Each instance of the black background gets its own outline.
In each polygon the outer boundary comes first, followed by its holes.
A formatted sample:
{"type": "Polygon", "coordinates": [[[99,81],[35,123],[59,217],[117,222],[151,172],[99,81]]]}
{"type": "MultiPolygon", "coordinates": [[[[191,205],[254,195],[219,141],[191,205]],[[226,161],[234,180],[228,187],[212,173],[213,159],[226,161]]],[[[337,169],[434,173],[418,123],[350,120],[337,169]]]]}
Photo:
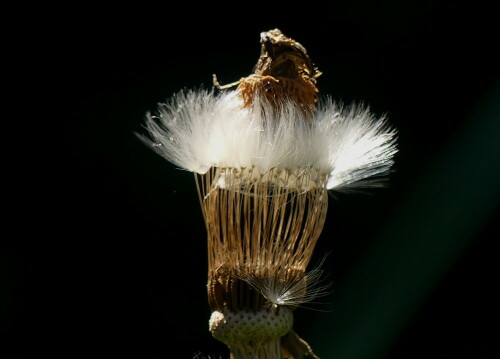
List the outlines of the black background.
{"type": "MultiPolygon", "coordinates": [[[[139,142],[133,132],[141,132],[145,114],[182,88],[210,87],[213,72],[225,84],[248,75],[260,55],[259,32],[277,28],[304,45],[323,75],[317,80],[321,93],[345,102],[364,101],[376,115],[386,114],[399,133],[399,153],[387,188],[363,194],[335,194],[330,200],[328,219],[313,262],[329,252],[324,268],[334,285],[334,292],[327,299],[329,312],[298,310],[296,329],[325,357],[329,342],[317,343],[309,326],[319,327],[327,339],[331,324],[341,306],[336,298],[369,251],[398,217],[401,208],[411,208],[411,195],[434,174],[439,162],[488,98],[498,102],[498,28],[491,9],[478,2],[466,6],[444,1],[364,1],[323,4],[281,4],[273,10],[268,3],[236,4],[225,6],[182,4],[175,9],[122,4],[112,9],[86,6],[40,10],[40,17],[35,8],[23,24],[31,30],[12,43],[13,64],[5,69],[17,86],[11,90],[20,95],[21,103],[10,107],[16,114],[7,121],[15,129],[6,133],[13,142],[5,153],[14,165],[10,176],[16,186],[6,188],[6,195],[14,193],[14,200],[5,204],[9,211],[4,220],[15,228],[6,234],[1,246],[2,292],[0,358],[25,358],[46,355],[73,358],[93,356],[156,358],[191,358],[199,352],[215,357],[228,355],[225,347],[211,337],[206,324],[210,314],[206,300],[206,254],[205,231],[192,174],[175,168],[139,142]]],[[[498,321],[496,225],[492,210],[498,206],[498,193],[481,175],[462,173],[473,185],[491,192],[489,205],[455,252],[443,250],[446,266],[435,273],[433,285],[412,308],[385,350],[361,357],[399,358],[448,357],[490,358],[499,352],[494,331],[498,321]]],[[[498,150],[477,160],[492,162],[488,178],[498,178],[498,150]]],[[[438,232],[450,223],[436,218],[433,224],[438,232]]],[[[461,197],[472,188],[457,186],[456,197],[461,197]]],[[[412,228],[400,228],[399,236],[404,240],[412,228]]],[[[429,187],[428,198],[445,189],[429,187]]],[[[467,217],[457,217],[452,220],[467,221],[467,217]]],[[[332,346],[336,345],[333,329],[332,346]]]]}

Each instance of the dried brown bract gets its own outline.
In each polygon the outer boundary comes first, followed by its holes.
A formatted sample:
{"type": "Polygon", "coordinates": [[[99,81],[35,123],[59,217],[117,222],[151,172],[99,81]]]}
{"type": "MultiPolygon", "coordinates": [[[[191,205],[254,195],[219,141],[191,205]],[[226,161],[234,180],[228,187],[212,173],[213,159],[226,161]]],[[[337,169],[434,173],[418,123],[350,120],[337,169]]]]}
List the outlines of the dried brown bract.
{"type": "MultiPolygon", "coordinates": [[[[299,42],[285,36],[278,28],[261,34],[261,55],[254,69],[254,73],[238,81],[238,90],[242,96],[245,107],[251,107],[256,96],[261,98],[278,107],[282,104],[291,101],[307,113],[313,111],[317,101],[316,96],[318,90],[316,86],[317,78],[321,75],[309,57],[305,48],[299,42]]],[[[214,77],[215,84],[222,89],[235,85],[220,86],[214,77]]]]}

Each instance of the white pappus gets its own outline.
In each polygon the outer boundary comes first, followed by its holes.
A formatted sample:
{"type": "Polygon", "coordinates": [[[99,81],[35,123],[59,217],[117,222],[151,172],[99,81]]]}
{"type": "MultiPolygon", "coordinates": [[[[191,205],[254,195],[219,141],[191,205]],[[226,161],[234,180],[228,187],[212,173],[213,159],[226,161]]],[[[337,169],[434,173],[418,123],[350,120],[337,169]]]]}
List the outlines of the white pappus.
{"type": "Polygon", "coordinates": [[[244,108],[237,91],[223,91],[216,94],[210,90],[180,92],[165,104],[160,105],[158,113],[154,115],[148,114],[146,122],[148,136],[138,135],[160,155],[183,169],[204,175],[211,167],[238,169],[252,168],[253,172],[263,175],[272,169],[277,172],[304,169],[308,174],[315,173],[324,180],[314,182],[319,186],[338,191],[361,187],[371,187],[379,185],[378,179],[389,170],[393,163],[393,157],[396,152],[396,130],[388,126],[384,117],[376,118],[364,105],[352,105],[345,107],[336,103],[330,98],[320,101],[314,114],[306,114],[290,101],[276,109],[258,97],[251,108],[244,108]]]}

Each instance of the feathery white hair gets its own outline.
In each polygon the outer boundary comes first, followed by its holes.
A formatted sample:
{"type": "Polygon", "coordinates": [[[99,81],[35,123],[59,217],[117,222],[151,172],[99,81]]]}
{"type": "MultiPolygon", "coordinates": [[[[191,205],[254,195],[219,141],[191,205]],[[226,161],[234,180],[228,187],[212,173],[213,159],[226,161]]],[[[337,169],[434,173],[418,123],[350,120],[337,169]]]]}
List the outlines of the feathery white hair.
{"type": "Polygon", "coordinates": [[[252,108],[244,108],[237,91],[226,91],[216,94],[210,90],[179,92],[167,104],[161,104],[157,115],[148,114],[146,122],[147,136],[139,136],[160,155],[181,168],[201,174],[206,173],[211,167],[245,169],[252,168],[253,173],[266,174],[270,169],[290,171],[302,168],[312,171],[326,178],[326,188],[338,190],[363,186],[375,186],[377,182],[369,179],[386,173],[393,163],[393,156],[397,151],[395,144],[396,131],[388,127],[384,118],[377,119],[363,105],[354,105],[344,108],[330,99],[320,103],[314,114],[306,114],[292,102],[287,103],[277,109],[257,97],[252,108]]]}

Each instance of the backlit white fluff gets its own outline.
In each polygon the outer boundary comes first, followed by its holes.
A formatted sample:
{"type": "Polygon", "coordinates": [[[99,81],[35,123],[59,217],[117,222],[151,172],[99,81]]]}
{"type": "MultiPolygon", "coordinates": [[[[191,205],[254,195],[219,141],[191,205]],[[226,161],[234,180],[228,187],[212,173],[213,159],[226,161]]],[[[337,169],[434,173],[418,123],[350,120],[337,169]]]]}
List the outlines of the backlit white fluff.
{"type": "Polygon", "coordinates": [[[319,269],[321,265],[308,272],[299,280],[284,277],[268,276],[260,276],[242,271],[238,274],[238,277],[248,283],[273,305],[280,306],[302,306],[306,303],[313,303],[318,298],[330,294],[332,283],[322,284],[323,280],[323,270],[319,269]]]}
{"type": "Polygon", "coordinates": [[[393,163],[392,157],[396,152],[394,130],[387,127],[384,119],[376,119],[364,106],[351,106],[345,109],[330,100],[320,103],[314,114],[308,116],[292,103],[285,104],[279,111],[256,98],[253,108],[244,108],[237,92],[227,91],[216,94],[203,90],[178,93],[166,104],[161,105],[157,115],[148,115],[146,125],[149,136],[141,138],[149,143],[157,153],[181,168],[201,174],[206,173],[211,167],[230,168],[253,168],[253,172],[263,174],[271,169],[288,171],[303,168],[308,172],[314,171],[327,178],[327,189],[340,189],[375,185],[369,178],[385,173],[393,163]]]}

